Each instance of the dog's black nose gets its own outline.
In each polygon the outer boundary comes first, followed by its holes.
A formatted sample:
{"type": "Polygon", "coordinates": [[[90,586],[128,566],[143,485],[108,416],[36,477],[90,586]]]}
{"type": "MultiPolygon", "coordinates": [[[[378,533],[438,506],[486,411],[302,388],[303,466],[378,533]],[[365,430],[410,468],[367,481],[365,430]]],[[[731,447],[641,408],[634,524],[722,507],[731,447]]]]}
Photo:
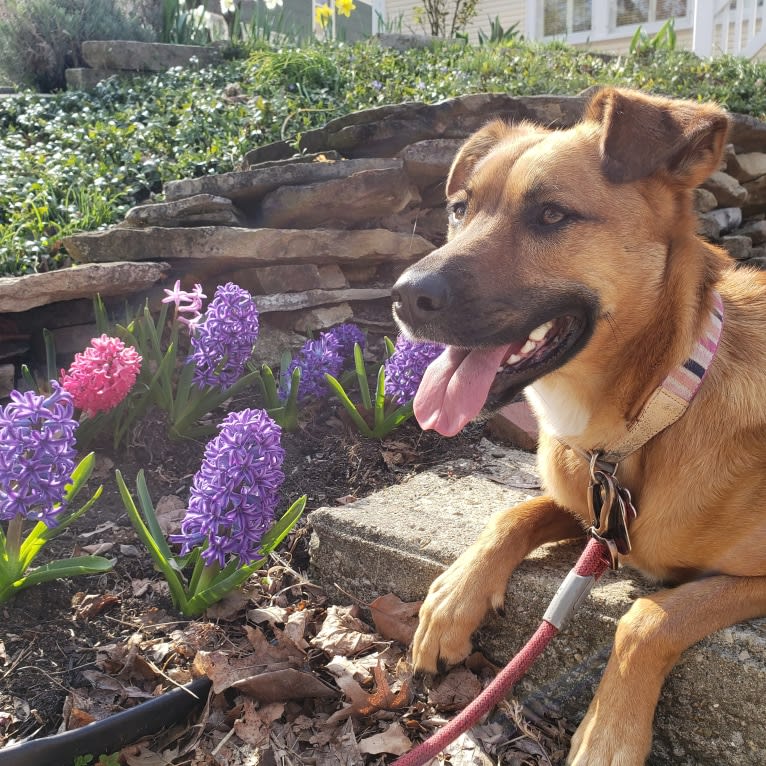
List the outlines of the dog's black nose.
{"type": "Polygon", "coordinates": [[[392,292],[395,315],[412,329],[435,319],[437,314],[449,306],[451,294],[447,280],[437,272],[420,273],[407,271],[403,274],[393,287],[392,292]]]}

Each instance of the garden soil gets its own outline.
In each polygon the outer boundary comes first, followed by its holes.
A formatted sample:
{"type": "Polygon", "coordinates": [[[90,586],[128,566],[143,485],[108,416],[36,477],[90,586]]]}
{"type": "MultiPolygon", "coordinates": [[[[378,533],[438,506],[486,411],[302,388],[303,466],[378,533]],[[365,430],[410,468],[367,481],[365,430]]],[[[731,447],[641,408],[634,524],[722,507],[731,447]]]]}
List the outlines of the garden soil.
{"type": "MultiPolygon", "coordinates": [[[[0,746],[73,728],[133,706],[204,673],[213,678],[215,691],[200,719],[124,749],[117,760],[103,760],[104,764],[281,764],[385,764],[428,735],[488,682],[496,670],[480,655],[445,675],[427,679],[410,673],[405,646],[414,624],[417,605],[387,604],[386,613],[401,615],[394,626],[383,624],[365,603],[351,608],[334,607],[307,575],[311,509],[354,500],[432,466],[474,456],[484,428],[475,424],[453,439],[444,439],[409,422],[382,441],[362,439],[344,423],[342,411],[314,413],[298,432],[283,435],[286,452],[282,508],[304,493],[308,495],[307,514],[276,555],[248,587],[192,621],[174,611],[168,591],[130,525],[113,478],[118,467],[132,489],[138,469],[144,468],[153,500],[170,532],[177,526],[204,449],[203,443],[166,440],[162,418],[146,418],[126,449],[116,453],[101,444],[90,490],[103,483],[104,493],[93,509],[42,553],[50,559],[92,552],[115,559],[115,568],[104,575],[52,582],[23,592],[0,608],[0,746]],[[287,667],[300,688],[280,692],[279,673],[287,667]],[[264,678],[270,679],[271,699],[254,690],[264,678]]],[[[512,705],[498,718],[485,722],[472,741],[464,737],[450,755],[450,763],[551,764],[562,762],[571,728],[564,720],[546,720],[512,705]],[[476,740],[491,757],[483,762],[474,752],[476,740]]],[[[230,410],[249,405],[243,401],[227,404],[230,410]]]]}

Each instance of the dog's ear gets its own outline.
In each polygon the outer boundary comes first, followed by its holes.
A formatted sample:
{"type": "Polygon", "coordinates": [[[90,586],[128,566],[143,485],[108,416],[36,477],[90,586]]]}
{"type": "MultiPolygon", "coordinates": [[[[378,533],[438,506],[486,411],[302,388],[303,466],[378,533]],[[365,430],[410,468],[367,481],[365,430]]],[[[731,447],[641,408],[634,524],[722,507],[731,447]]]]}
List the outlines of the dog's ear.
{"type": "Polygon", "coordinates": [[[543,128],[524,122],[513,124],[500,119],[495,119],[469,137],[459,150],[453,162],[446,184],[446,192],[448,197],[464,186],[467,179],[480,161],[502,141],[513,138],[546,132],[543,128]]]}
{"type": "Polygon", "coordinates": [[[602,168],[609,180],[619,183],[632,181],[647,177],[660,170],[668,172],[685,186],[691,188],[697,186],[719,167],[729,125],[725,112],[714,105],[652,97],[637,92],[606,88],[597,93],[588,106],[585,118],[601,124],[601,144],[602,168]]]}

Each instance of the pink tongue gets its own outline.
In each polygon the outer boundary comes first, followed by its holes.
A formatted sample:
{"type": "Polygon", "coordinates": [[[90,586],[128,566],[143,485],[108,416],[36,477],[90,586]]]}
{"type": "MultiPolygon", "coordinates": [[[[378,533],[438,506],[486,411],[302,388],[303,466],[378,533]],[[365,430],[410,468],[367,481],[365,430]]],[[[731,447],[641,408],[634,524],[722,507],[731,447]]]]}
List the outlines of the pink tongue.
{"type": "Polygon", "coordinates": [[[445,436],[454,436],[469,422],[479,414],[486,400],[498,368],[510,352],[510,345],[496,348],[467,350],[448,346],[443,353],[428,366],[414,401],[414,414],[421,427],[426,430],[432,429],[445,436]]]}

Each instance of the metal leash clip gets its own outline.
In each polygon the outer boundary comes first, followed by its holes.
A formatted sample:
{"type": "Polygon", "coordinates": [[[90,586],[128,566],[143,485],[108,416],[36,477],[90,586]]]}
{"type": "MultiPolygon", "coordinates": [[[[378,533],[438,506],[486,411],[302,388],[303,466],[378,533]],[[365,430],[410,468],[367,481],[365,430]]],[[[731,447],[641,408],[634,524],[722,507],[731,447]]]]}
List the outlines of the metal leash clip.
{"type": "Polygon", "coordinates": [[[592,521],[592,525],[589,530],[590,535],[605,544],[609,552],[611,569],[619,568],[619,555],[630,554],[631,548],[628,526],[631,521],[636,518],[637,512],[628,490],[620,485],[616,478],[617,464],[608,463],[601,458],[601,453],[593,452],[590,461],[590,480],[587,497],[588,506],[592,521]]]}

